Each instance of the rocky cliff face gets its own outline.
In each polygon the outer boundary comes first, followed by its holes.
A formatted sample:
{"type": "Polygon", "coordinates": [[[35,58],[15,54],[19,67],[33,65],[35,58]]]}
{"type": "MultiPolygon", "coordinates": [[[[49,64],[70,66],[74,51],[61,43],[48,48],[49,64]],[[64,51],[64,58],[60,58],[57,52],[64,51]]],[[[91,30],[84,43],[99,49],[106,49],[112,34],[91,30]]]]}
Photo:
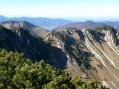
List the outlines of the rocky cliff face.
{"type": "Polygon", "coordinates": [[[44,57],[47,57],[43,55],[44,53],[47,54],[46,48],[47,46],[42,40],[34,37],[30,35],[29,31],[26,29],[20,28],[16,30],[11,29],[7,29],[1,26],[0,29],[0,48],[3,48],[9,51],[15,51],[22,52],[24,53],[26,57],[39,60],[42,59],[47,59],[44,57]]]}
{"type": "Polygon", "coordinates": [[[23,52],[27,58],[38,59],[33,61],[38,61],[41,59],[43,59],[58,69],[66,69],[72,77],[73,76],[79,76],[82,78],[92,78],[100,84],[101,83],[106,86],[108,86],[113,89],[118,89],[119,85],[119,77],[118,79],[119,73],[119,33],[113,28],[109,26],[105,26],[103,27],[99,27],[94,30],[86,29],[78,30],[80,29],[70,28],[59,31],[53,31],[42,40],[37,38],[35,38],[29,34],[29,31],[24,29],[20,28],[17,30],[10,30],[3,27],[0,28],[0,48],[4,48],[10,51],[14,51],[23,52]]]}
{"type": "Polygon", "coordinates": [[[103,26],[105,27],[100,27],[95,29],[95,30],[86,29],[80,30],[74,29],[70,29],[52,32],[48,37],[46,37],[45,41],[49,42],[51,45],[52,46],[61,49],[64,54],[66,55],[67,59],[65,67],[69,72],[72,76],[79,76],[83,78],[87,78],[89,77],[94,79],[98,82],[104,84],[102,85],[108,86],[113,89],[118,89],[119,85],[119,77],[118,79],[119,73],[119,34],[116,30],[111,27],[107,26],[103,26]]]}
{"type": "Polygon", "coordinates": [[[26,57],[31,59],[35,59],[32,61],[40,61],[42,59],[46,61],[46,62],[51,64],[57,68],[64,69],[66,64],[65,64],[67,60],[67,58],[64,52],[60,49],[56,47],[52,46],[47,42],[44,42],[41,37],[37,38],[32,36],[27,29],[20,28],[16,30],[11,29],[7,29],[1,26],[0,27],[0,48],[3,48],[9,51],[17,51],[21,53],[22,51],[26,57]]]}

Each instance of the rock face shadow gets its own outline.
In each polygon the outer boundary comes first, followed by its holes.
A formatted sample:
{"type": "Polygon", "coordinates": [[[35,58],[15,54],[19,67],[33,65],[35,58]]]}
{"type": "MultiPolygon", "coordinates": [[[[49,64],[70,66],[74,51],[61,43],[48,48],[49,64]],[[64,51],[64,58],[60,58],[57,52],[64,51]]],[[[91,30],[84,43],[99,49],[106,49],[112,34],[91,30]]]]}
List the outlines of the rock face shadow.
{"type": "Polygon", "coordinates": [[[6,49],[8,51],[17,51],[21,53],[24,53],[24,56],[33,60],[34,61],[40,61],[41,59],[47,61],[45,62],[49,63],[57,68],[61,68],[61,69],[65,68],[67,62],[67,58],[64,52],[60,49],[59,48],[53,47],[45,43],[42,39],[36,38],[35,38],[29,34],[29,31],[25,29],[20,28],[16,31],[14,32],[3,27],[1,27],[0,34],[0,48],[6,49]]]}

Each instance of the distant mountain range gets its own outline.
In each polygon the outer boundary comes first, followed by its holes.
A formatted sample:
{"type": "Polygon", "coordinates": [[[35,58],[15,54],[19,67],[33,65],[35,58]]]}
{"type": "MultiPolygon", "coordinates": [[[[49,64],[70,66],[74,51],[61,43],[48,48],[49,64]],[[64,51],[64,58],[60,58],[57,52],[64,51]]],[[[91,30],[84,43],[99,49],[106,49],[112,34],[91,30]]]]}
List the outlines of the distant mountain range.
{"type": "Polygon", "coordinates": [[[112,21],[95,22],[94,22],[90,20],[83,22],[76,22],[69,20],[61,19],[57,19],[45,18],[39,17],[35,18],[31,17],[15,17],[11,18],[0,15],[0,22],[13,21],[26,21],[37,26],[39,26],[48,30],[59,30],[69,28],[71,27],[74,28],[82,29],[86,28],[90,28],[95,29],[93,28],[102,26],[106,25],[109,25],[117,29],[118,31],[119,29],[119,21],[114,22],[112,21]]]}
{"type": "Polygon", "coordinates": [[[9,20],[16,21],[26,21],[31,23],[37,26],[39,26],[49,30],[51,30],[58,26],[67,24],[72,23],[73,23],[73,21],[61,19],[57,19],[45,18],[39,17],[35,18],[31,17],[19,17],[9,18],[1,15],[0,18],[0,22],[11,21],[9,20]]]}
{"type": "Polygon", "coordinates": [[[89,21],[81,22],[72,23],[64,25],[59,26],[54,29],[56,30],[60,30],[68,28],[75,28],[82,29],[86,29],[90,28],[93,29],[97,27],[102,27],[106,25],[109,25],[117,29],[118,31],[119,29],[119,21],[115,22],[106,21],[102,22],[94,22],[90,20],[89,21]]]}

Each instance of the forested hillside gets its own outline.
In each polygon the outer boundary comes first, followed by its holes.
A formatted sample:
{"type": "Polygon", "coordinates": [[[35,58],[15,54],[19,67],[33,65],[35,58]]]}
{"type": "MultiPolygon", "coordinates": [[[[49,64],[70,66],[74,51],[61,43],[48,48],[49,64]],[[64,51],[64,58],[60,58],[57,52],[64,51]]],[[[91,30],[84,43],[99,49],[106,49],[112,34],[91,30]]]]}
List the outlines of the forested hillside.
{"type": "Polygon", "coordinates": [[[30,60],[25,58],[23,54],[22,53],[20,54],[17,52],[11,52],[13,51],[8,52],[5,50],[0,50],[0,89],[107,89],[107,88],[100,85],[98,85],[93,81],[89,79],[83,80],[82,80],[78,77],[71,78],[69,74],[64,70],[55,70],[57,69],[51,66],[52,65],[47,64],[42,60],[39,62],[33,62],[30,60]]]}

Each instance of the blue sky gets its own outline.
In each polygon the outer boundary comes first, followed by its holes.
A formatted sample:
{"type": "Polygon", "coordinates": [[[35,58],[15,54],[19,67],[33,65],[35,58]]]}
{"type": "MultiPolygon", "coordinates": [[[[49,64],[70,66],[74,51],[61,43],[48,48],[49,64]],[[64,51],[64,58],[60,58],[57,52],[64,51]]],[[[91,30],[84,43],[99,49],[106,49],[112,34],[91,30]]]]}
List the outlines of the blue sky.
{"type": "Polygon", "coordinates": [[[106,20],[119,20],[119,0],[0,0],[0,15],[2,15],[10,17],[19,17],[23,16],[34,17],[43,17],[58,18],[62,18],[74,20],[78,21],[93,20],[97,21],[106,20]]]}

